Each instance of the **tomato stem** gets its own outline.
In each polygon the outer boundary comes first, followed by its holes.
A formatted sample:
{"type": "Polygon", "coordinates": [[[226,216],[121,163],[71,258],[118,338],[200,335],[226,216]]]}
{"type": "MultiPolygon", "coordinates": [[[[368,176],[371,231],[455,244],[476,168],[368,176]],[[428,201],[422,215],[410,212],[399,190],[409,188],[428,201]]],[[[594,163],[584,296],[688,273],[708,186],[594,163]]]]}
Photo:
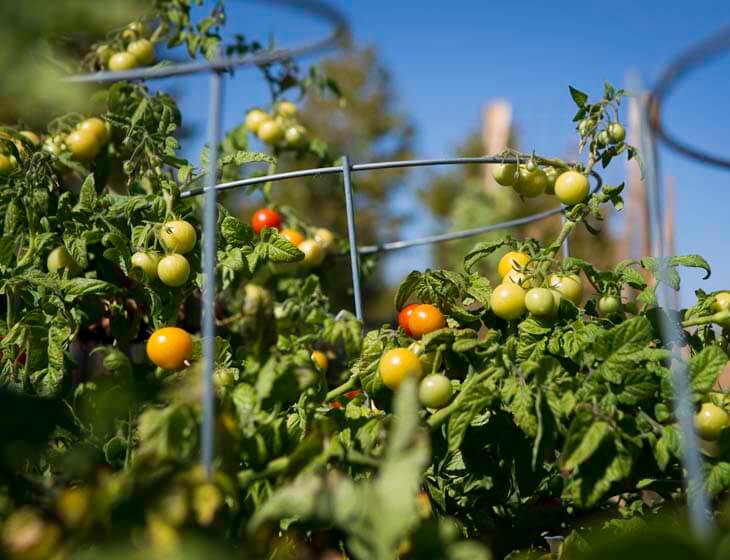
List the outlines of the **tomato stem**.
{"type": "Polygon", "coordinates": [[[331,401],[337,398],[351,390],[355,388],[358,377],[357,375],[353,375],[344,383],[328,392],[325,398],[325,402],[331,401]]]}
{"type": "Polygon", "coordinates": [[[681,323],[682,327],[688,327],[695,326],[712,323],[717,323],[730,322],[730,311],[721,311],[709,316],[700,317],[686,320],[681,323]]]}

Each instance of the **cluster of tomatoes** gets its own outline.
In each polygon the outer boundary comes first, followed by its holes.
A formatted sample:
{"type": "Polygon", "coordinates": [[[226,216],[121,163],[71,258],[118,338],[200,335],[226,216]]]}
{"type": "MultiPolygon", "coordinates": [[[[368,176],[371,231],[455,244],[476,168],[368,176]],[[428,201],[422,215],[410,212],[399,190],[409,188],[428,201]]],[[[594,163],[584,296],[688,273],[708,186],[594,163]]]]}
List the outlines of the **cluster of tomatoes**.
{"type": "Polygon", "coordinates": [[[272,228],[278,230],[280,235],[286,239],[303,253],[305,257],[296,264],[305,268],[320,266],[327,254],[334,247],[334,235],[330,230],[323,228],[316,229],[312,238],[306,238],[304,234],[297,230],[288,228],[282,228],[283,220],[279,212],[270,208],[260,208],[254,212],[251,218],[251,227],[258,235],[266,228],[272,228]]]}
{"type": "MultiPolygon", "coordinates": [[[[394,348],[384,353],[380,360],[378,370],[383,384],[392,390],[396,390],[407,377],[413,377],[420,380],[419,389],[419,397],[422,404],[430,409],[438,409],[447,405],[452,398],[453,390],[451,382],[446,375],[439,373],[430,373],[424,377],[424,372],[433,371],[434,355],[425,352],[421,343],[415,342],[407,348],[394,348]]],[[[446,327],[446,320],[442,312],[434,305],[413,303],[401,309],[398,316],[398,323],[408,336],[419,339],[427,334],[446,327]]]]}
{"type": "MultiPolygon", "coordinates": [[[[4,146],[0,147],[0,175],[6,175],[15,170],[18,166],[18,161],[14,153],[13,153],[4,146]]],[[[0,137],[13,143],[17,150],[18,154],[22,158],[25,153],[25,148],[21,141],[12,138],[9,134],[2,132],[0,137]]],[[[35,146],[40,145],[41,140],[34,132],[27,130],[22,130],[18,133],[35,146]]]]}
{"type": "Polygon", "coordinates": [[[131,260],[132,267],[141,270],[146,281],[151,282],[158,278],[164,284],[170,287],[179,287],[184,285],[189,279],[191,267],[187,259],[184,255],[189,252],[195,247],[197,240],[197,234],[195,228],[188,222],[184,220],[173,220],[162,225],[159,236],[162,243],[169,253],[163,257],[155,251],[138,251],[132,255],[131,260]]]}
{"type": "Polygon", "coordinates": [[[67,150],[77,161],[86,162],[93,160],[109,141],[111,135],[108,123],[99,117],[91,117],[78,123],[75,129],[66,135],[58,134],[46,139],[44,145],[45,150],[57,156],[67,150]]]}
{"type": "MultiPolygon", "coordinates": [[[[605,147],[622,143],[625,139],[626,135],[624,127],[619,122],[609,122],[596,136],[596,140],[599,146],[605,147]]],[[[586,136],[592,132],[598,123],[592,119],[583,119],[578,124],[577,128],[581,136],[586,136]]]]}
{"type": "Polygon", "coordinates": [[[553,194],[564,204],[570,206],[585,201],[589,194],[590,188],[587,176],[575,170],[560,171],[550,165],[543,169],[531,160],[524,164],[503,163],[495,165],[492,170],[493,177],[500,185],[512,187],[520,196],[532,198],[544,194],[553,194]]]}
{"type": "Polygon", "coordinates": [[[714,458],[720,454],[720,449],[717,442],[723,429],[730,426],[730,415],[721,407],[711,402],[704,402],[694,419],[695,428],[700,439],[701,447],[704,453],[714,458]]]}
{"type": "Polygon", "coordinates": [[[248,112],[245,119],[245,124],[247,129],[258,136],[261,141],[267,144],[281,148],[298,149],[305,143],[307,133],[305,129],[297,119],[298,110],[295,104],[285,100],[281,100],[274,106],[273,115],[259,109],[253,109],[248,112]]]}
{"type": "Polygon", "coordinates": [[[152,64],[154,60],[154,44],[148,37],[146,26],[141,22],[133,22],[126,27],[121,35],[121,42],[118,48],[105,44],[97,47],[95,55],[100,65],[104,68],[113,71],[122,71],[152,64]]]}

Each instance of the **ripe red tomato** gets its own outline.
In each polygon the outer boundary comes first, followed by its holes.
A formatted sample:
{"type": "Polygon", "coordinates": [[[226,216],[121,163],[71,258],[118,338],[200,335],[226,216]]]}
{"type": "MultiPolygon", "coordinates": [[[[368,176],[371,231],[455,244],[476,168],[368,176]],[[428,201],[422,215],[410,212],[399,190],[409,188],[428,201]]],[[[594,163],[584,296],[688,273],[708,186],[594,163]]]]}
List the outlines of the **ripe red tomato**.
{"type": "Polygon", "coordinates": [[[275,210],[267,208],[261,208],[254,213],[251,220],[251,225],[254,231],[258,234],[265,228],[274,228],[278,230],[281,228],[282,222],[281,215],[275,210]]]}
{"type": "Polygon", "coordinates": [[[163,369],[173,371],[181,369],[186,366],[185,362],[191,359],[193,351],[193,344],[192,337],[185,330],[175,327],[164,327],[154,332],[148,340],[146,349],[148,357],[154,364],[163,369]]]}
{"type": "Polygon", "coordinates": [[[409,318],[410,318],[415,308],[417,308],[420,304],[413,303],[406,306],[399,312],[398,317],[398,323],[401,328],[405,331],[408,336],[413,336],[408,325],[409,318]]]}
{"type": "Polygon", "coordinates": [[[445,317],[438,308],[430,304],[423,304],[416,307],[412,312],[408,320],[408,326],[412,336],[415,338],[421,338],[423,335],[445,327],[446,325],[445,317]]]}
{"type": "Polygon", "coordinates": [[[407,349],[403,348],[397,348],[387,351],[381,358],[379,364],[379,373],[384,384],[392,390],[396,390],[407,376],[412,376],[420,379],[422,372],[422,367],[419,358],[413,353],[407,349]]]}

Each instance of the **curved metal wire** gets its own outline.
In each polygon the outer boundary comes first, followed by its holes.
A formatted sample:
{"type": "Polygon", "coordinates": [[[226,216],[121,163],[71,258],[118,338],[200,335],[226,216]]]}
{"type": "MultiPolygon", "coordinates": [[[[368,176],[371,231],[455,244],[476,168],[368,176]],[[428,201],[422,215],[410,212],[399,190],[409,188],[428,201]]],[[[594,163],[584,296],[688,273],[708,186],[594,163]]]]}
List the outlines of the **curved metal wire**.
{"type": "Polygon", "coordinates": [[[679,140],[667,131],[661,120],[661,105],[670,91],[675,87],[680,79],[691,71],[730,49],[730,25],[727,25],[698,44],[684,52],[673,61],[662,74],[650,95],[649,104],[649,124],[659,139],[676,151],[698,161],[726,169],[730,169],[730,158],[713,155],[691,146],[679,140]]]}
{"type": "MultiPolygon", "coordinates": [[[[217,191],[223,191],[270,182],[274,182],[305,177],[339,174],[346,175],[345,171],[353,172],[400,168],[428,167],[446,165],[490,164],[501,163],[520,163],[516,157],[489,156],[476,157],[447,158],[416,160],[401,160],[358,164],[313,168],[244,179],[184,191],[179,194],[181,199],[202,195],[212,188],[217,191]]],[[[486,233],[533,223],[565,212],[566,207],[561,206],[515,219],[460,231],[428,236],[410,240],[402,240],[358,247],[359,254],[374,254],[409,248],[416,246],[456,240],[475,236],[486,233]]],[[[599,190],[603,184],[601,176],[593,170],[591,175],[597,183],[592,192],[599,190]]]]}
{"type": "Polygon", "coordinates": [[[220,72],[227,71],[242,66],[258,66],[270,64],[283,59],[299,58],[334,46],[350,34],[350,27],[343,15],[333,7],[318,0],[268,0],[269,3],[295,9],[319,18],[331,25],[331,31],[321,39],[298,46],[278,49],[239,57],[219,58],[209,61],[196,62],[196,61],[149,68],[143,68],[114,72],[104,71],[67,77],[66,81],[78,83],[96,82],[100,83],[113,82],[124,80],[153,80],[215,71],[220,72]]]}

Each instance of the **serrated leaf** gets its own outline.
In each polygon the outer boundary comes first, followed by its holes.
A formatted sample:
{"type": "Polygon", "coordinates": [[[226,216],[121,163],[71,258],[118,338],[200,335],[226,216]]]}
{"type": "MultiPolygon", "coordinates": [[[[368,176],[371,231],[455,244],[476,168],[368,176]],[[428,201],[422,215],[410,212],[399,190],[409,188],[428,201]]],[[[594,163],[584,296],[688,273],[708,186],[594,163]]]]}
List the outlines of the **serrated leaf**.
{"type": "Polygon", "coordinates": [[[571,470],[588,460],[598,448],[604,439],[610,432],[610,425],[606,422],[598,421],[593,423],[583,435],[579,443],[562,462],[563,469],[571,470]]]}
{"type": "Polygon", "coordinates": [[[728,361],[728,356],[719,346],[711,345],[706,347],[700,352],[691,358],[688,364],[688,369],[691,381],[693,391],[703,394],[711,390],[715,382],[724,369],[728,361]]]}

